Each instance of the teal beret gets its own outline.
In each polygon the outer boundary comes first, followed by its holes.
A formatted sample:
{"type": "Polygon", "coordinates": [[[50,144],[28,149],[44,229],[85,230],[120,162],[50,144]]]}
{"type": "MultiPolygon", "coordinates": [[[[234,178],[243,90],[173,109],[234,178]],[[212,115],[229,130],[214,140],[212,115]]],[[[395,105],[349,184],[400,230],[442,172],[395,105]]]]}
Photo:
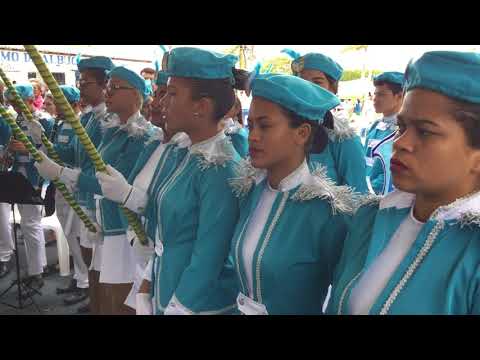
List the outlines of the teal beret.
{"type": "Polygon", "coordinates": [[[408,91],[417,88],[422,88],[437,92],[457,100],[463,101],[476,104],[480,104],[480,54],[469,52],[437,51],[424,53],[418,60],[409,62],[405,75],[405,89],[408,91]]]}
{"type": "Polygon", "coordinates": [[[80,101],[80,91],[76,87],[65,85],[61,85],[60,88],[69,103],[76,103],[80,101]]]}
{"type": "MultiPolygon", "coordinates": [[[[28,83],[23,83],[25,84],[18,84],[14,85],[16,91],[20,97],[24,100],[35,97],[34,96],[34,92],[32,84],[28,83]]],[[[13,99],[9,90],[7,89],[5,92],[5,97],[11,100],[13,99]]]]}
{"type": "Polygon", "coordinates": [[[404,74],[399,72],[384,72],[375,77],[374,78],[374,82],[380,81],[394,84],[403,85],[404,81],[404,74]]]}
{"type": "Polygon", "coordinates": [[[227,55],[192,47],[178,47],[165,54],[162,63],[162,69],[166,71],[170,76],[205,79],[223,79],[230,78],[233,82],[233,68],[238,60],[237,56],[229,54],[227,55]]]}
{"type": "Polygon", "coordinates": [[[293,58],[291,66],[292,67],[292,71],[296,76],[304,69],[317,70],[322,72],[334,79],[335,81],[339,81],[343,73],[343,68],[339,64],[329,57],[325,55],[318,53],[309,53],[302,56],[298,53],[289,49],[285,49],[281,51],[293,58]]]}
{"type": "Polygon", "coordinates": [[[144,101],[148,95],[145,80],[141,76],[134,72],[122,66],[117,66],[112,69],[109,73],[109,77],[116,77],[126,81],[139,92],[143,96],[144,101]]]}
{"type": "Polygon", "coordinates": [[[114,65],[111,59],[107,57],[101,56],[94,56],[96,57],[87,58],[79,61],[77,65],[78,66],[78,70],[81,72],[87,69],[102,69],[106,71],[111,71],[114,67],[114,65]]]}
{"type": "Polygon", "coordinates": [[[252,83],[252,97],[260,97],[284,107],[296,114],[304,118],[322,123],[326,112],[334,108],[340,104],[339,99],[332,93],[317,85],[296,76],[276,74],[262,74],[255,78],[252,83]]]}

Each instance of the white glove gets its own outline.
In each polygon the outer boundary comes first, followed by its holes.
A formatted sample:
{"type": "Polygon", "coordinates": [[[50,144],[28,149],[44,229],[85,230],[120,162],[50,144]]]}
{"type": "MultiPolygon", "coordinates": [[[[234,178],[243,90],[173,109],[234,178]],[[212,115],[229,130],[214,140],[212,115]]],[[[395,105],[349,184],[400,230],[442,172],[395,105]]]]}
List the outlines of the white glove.
{"type": "Polygon", "coordinates": [[[102,191],[104,197],[112,201],[122,204],[125,202],[132,189],[132,187],[120,172],[115,169],[111,166],[107,165],[106,169],[108,173],[101,172],[97,172],[96,176],[100,184],[102,191]]]}
{"type": "Polygon", "coordinates": [[[34,165],[38,171],[41,177],[45,179],[52,180],[57,180],[62,172],[63,167],[59,165],[52,160],[45,154],[41,151],[39,151],[43,159],[41,162],[35,162],[34,165]]]}
{"type": "Polygon", "coordinates": [[[43,127],[40,122],[36,120],[31,120],[33,121],[27,121],[26,124],[29,133],[33,140],[35,144],[42,144],[41,136],[45,131],[43,127]]]}
{"type": "Polygon", "coordinates": [[[87,238],[90,242],[98,245],[102,245],[103,243],[103,234],[102,229],[98,223],[94,223],[94,225],[97,231],[94,233],[90,231],[87,231],[87,238]]]}
{"type": "Polygon", "coordinates": [[[77,188],[76,187],[81,170],[79,169],[72,169],[65,167],[63,167],[59,177],[59,181],[65,184],[69,189],[72,189],[77,188]]]}
{"type": "Polygon", "coordinates": [[[136,296],[136,315],[153,315],[153,307],[152,302],[150,296],[150,294],[146,293],[137,293],[136,296]]]}

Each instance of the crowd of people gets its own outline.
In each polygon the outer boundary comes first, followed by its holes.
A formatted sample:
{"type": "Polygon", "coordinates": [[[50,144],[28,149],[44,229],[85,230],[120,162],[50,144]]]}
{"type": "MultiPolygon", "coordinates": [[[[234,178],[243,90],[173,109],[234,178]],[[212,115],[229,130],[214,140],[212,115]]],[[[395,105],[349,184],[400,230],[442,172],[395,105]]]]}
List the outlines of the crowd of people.
{"type": "MultiPolygon", "coordinates": [[[[139,74],[100,55],[78,61],[79,87],[62,85],[62,91],[108,168],[99,173],[65,115],[39,81],[14,86],[36,120],[29,122],[7,88],[2,100],[44,159],[35,162],[21,142],[11,136],[9,125],[0,117],[0,141],[3,169],[22,173],[37,190],[55,179],[66,185],[95,226],[95,233],[89,230],[57,191],[55,197],[56,213],[68,241],[74,264],[74,275],[69,287],[56,289],[70,305],[89,298],[89,304],[78,309],[92,314],[129,315],[243,314],[248,315],[301,314],[480,314],[480,79],[480,54],[448,51],[427,52],[407,65],[404,73],[386,71],[374,78],[373,106],[381,118],[373,120],[362,141],[336,96],[343,69],[336,61],[320,53],[300,54],[287,48],[293,75],[253,72],[235,68],[238,57],[190,47],[177,47],[165,54],[161,70],[146,68],[139,74]],[[145,243],[126,218],[124,208],[136,214],[148,239],[145,243]],[[252,98],[245,127],[239,92],[244,92],[252,98]],[[42,133],[49,138],[63,164],[56,163],[42,141],[42,133]]],[[[25,280],[33,290],[44,286],[42,274],[46,262],[44,237],[41,226],[42,206],[19,205],[27,255],[28,275],[25,280]]],[[[0,203],[0,278],[6,275],[13,246],[8,224],[9,206],[0,203]]],[[[362,111],[359,102],[354,111],[362,111]]]]}

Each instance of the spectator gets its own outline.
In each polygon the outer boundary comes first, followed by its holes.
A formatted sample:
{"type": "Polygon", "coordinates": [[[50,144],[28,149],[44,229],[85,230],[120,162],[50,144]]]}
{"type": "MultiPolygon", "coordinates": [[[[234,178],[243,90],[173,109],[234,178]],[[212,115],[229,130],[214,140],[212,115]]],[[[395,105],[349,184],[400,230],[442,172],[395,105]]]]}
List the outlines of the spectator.
{"type": "Polygon", "coordinates": [[[55,118],[57,116],[56,105],[55,105],[53,96],[50,92],[45,95],[44,103],[43,101],[43,106],[42,110],[46,112],[55,118]]]}
{"type": "Polygon", "coordinates": [[[33,105],[36,110],[41,110],[43,106],[44,100],[43,96],[44,94],[44,87],[42,83],[38,80],[34,79],[30,79],[30,81],[33,87],[34,91],[34,100],[33,105]]]}

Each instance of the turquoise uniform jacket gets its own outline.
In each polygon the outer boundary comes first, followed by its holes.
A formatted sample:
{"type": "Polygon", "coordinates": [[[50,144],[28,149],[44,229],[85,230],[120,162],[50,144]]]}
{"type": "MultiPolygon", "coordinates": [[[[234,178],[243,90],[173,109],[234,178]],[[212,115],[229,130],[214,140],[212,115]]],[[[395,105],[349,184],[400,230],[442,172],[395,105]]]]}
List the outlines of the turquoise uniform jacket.
{"type": "Polygon", "coordinates": [[[247,129],[240,127],[236,128],[227,130],[226,133],[231,139],[233,145],[235,149],[241,158],[246,158],[249,152],[249,147],[248,138],[249,134],[247,129]]]}
{"type": "MultiPolygon", "coordinates": [[[[148,196],[154,196],[155,192],[162,186],[165,179],[169,177],[176,168],[186,154],[187,150],[184,146],[180,147],[178,143],[187,136],[183,134],[185,136],[175,136],[167,143],[163,144],[158,140],[151,141],[145,148],[138,158],[134,167],[128,178],[128,183],[133,184],[136,178],[146,165],[152,155],[159,146],[165,147],[155,167],[152,179],[148,187],[147,192],[148,196]]],[[[144,211],[140,213],[149,239],[150,241],[154,242],[157,225],[157,208],[154,201],[150,201],[144,211]]],[[[137,212],[135,208],[131,210],[137,212]]]]}
{"type": "Polygon", "coordinates": [[[393,182],[390,169],[390,162],[392,155],[394,138],[396,133],[394,132],[382,140],[378,145],[374,147],[372,152],[374,161],[369,180],[375,194],[382,195],[386,195],[394,190],[393,182]]]}
{"type": "MultiPolygon", "coordinates": [[[[76,136],[71,136],[69,143],[65,144],[56,143],[54,148],[63,162],[74,168],[79,168],[85,174],[89,174],[93,176],[95,172],[93,164],[90,159],[78,137],[76,136]]],[[[103,111],[97,115],[92,111],[91,111],[81,116],[80,120],[92,142],[97,149],[103,137],[102,127],[101,125],[106,113],[103,111]]],[[[93,194],[81,190],[76,192],[75,193],[75,197],[79,205],[88,207],[90,210],[95,208],[93,194]]],[[[68,126],[67,128],[71,126],[68,124],[64,124],[68,126]]]]}
{"type": "Polygon", "coordinates": [[[373,148],[377,146],[382,140],[389,136],[396,131],[396,115],[384,118],[375,121],[369,129],[366,136],[364,150],[367,176],[370,176],[374,162],[373,155],[373,148]]]}
{"type": "Polygon", "coordinates": [[[347,229],[345,219],[352,210],[351,192],[344,186],[337,186],[323,173],[319,172],[314,174],[308,173],[301,183],[290,191],[278,192],[253,256],[253,294],[249,294],[242,249],[245,239],[245,233],[249,223],[256,220],[251,217],[268,182],[265,178],[255,185],[245,177],[240,186],[247,189],[237,193],[247,192],[241,206],[241,210],[232,241],[231,253],[234,263],[240,291],[255,301],[264,305],[268,314],[272,315],[277,314],[322,314],[322,307],[333,277],[333,271],[340,256],[347,229]]]}
{"type": "Polygon", "coordinates": [[[149,200],[154,202],[157,209],[157,225],[152,280],[152,289],[155,300],[155,314],[161,314],[169,308],[181,309],[185,314],[218,314],[231,313],[235,308],[235,297],[238,292],[232,263],[227,260],[230,248],[230,244],[238,214],[238,202],[227,181],[234,175],[234,166],[240,158],[227,136],[222,131],[214,137],[196,145],[192,145],[174,172],[164,180],[162,185],[149,200]]]}
{"type": "MultiPolygon", "coordinates": [[[[30,154],[24,154],[16,153],[12,169],[12,171],[18,171],[25,168],[27,178],[33,187],[40,187],[41,178],[38,173],[37,169],[33,165],[35,161],[30,154]]],[[[33,113],[33,115],[36,120],[38,120],[43,127],[45,131],[46,136],[50,137],[54,122],[53,118],[49,117],[48,114],[38,112],[33,113]]],[[[32,143],[39,149],[41,148],[42,144],[34,144],[33,140],[29,133],[26,123],[28,121],[21,115],[17,116],[17,123],[21,129],[27,136],[32,143]]]]}
{"type": "Polygon", "coordinates": [[[367,193],[368,189],[366,181],[366,167],[363,152],[363,148],[359,136],[355,134],[354,129],[349,126],[346,119],[334,118],[334,130],[326,129],[329,137],[329,141],[325,149],[319,154],[310,154],[309,164],[312,171],[317,163],[327,168],[327,176],[331,179],[338,185],[347,185],[353,188],[356,192],[363,193],[367,193]]]}
{"type": "MultiPolygon", "coordinates": [[[[123,176],[128,177],[138,157],[143,150],[146,142],[148,138],[147,133],[147,129],[134,129],[128,125],[127,127],[114,126],[106,129],[98,150],[105,163],[110,165],[120,172],[123,176]]],[[[124,216],[118,204],[102,197],[99,202],[100,208],[99,208],[104,235],[111,236],[124,234],[126,231],[126,220],[121,218],[124,216]]],[[[95,176],[89,172],[81,172],[79,176],[77,186],[80,191],[100,195],[102,195],[101,188],[95,176]]]]}
{"type": "MultiPolygon", "coordinates": [[[[480,202],[478,193],[467,199],[438,209],[423,226],[412,246],[371,308],[370,314],[426,314],[430,315],[447,314],[463,315],[468,314],[480,314],[480,202]]],[[[408,216],[414,201],[414,195],[396,190],[380,200],[373,200],[361,207],[353,218],[340,261],[335,272],[332,294],[328,308],[329,314],[349,314],[349,305],[350,295],[361,275],[382,251],[404,219],[408,216]]]]}

